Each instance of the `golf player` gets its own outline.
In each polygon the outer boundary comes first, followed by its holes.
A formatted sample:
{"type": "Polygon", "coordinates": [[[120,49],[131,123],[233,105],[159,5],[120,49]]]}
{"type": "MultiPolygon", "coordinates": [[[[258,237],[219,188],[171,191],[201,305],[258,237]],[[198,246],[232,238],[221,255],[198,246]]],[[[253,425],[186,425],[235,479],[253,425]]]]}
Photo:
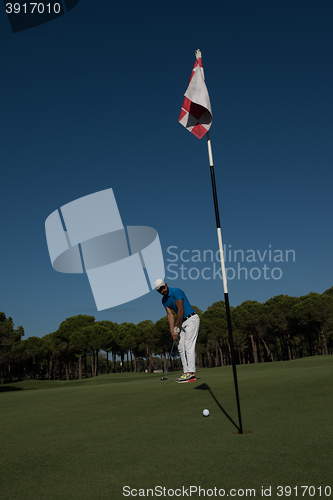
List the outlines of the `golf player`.
{"type": "Polygon", "coordinates": [[[169,288],[167,284],[159,278],[155,283],[156,290],[163,296],[161,304],[165,307],[171,334],[175,341],[179,336],[178,349],[180,355],[184,373],[180,378],[176,379],[176,383],[192,382],[196,382],[195,353],[195,347],[199,329],[200,321],[199,317],[190,304],[184,292],[178,288],[169,288]],[[177,314],[176,321],[172,312],[173,311],[177,314]]]}

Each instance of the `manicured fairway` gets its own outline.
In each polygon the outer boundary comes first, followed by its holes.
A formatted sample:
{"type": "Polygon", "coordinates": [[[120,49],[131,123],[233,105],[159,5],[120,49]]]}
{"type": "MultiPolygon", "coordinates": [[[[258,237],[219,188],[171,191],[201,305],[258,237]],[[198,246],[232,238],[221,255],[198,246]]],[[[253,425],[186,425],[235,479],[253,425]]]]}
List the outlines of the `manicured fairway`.
{"type": "Polygon", "coordinates": [[[71,382],[28,381],[1,387],[0,396],[0,498],[6,500],[70,500],[95,500],[133,498],[122,494],[124,485],[137,490],[137,498],[172,498],[172,489],[177,497],[187,498],[190,486],[206,489],[206,497],[193,493],[191,498],[221,498],[222,488],[230,498],[250,498],[250,489],[254,489],[258,498],[264,498],[260,489],[272,487],[270,498],[333,498],[333,356],[319,356],[295,361],[243,366],[237,367],[244,430],[252,432],[241,435],[236,434],[237,415],[231,367],[199,370],[197,383],[179,384],[173,383],[179,373],[169,373],[169,381],[160,381],[161,374],[118,374],[71,382]],[[279,495],[278,485],[292,487],[292,495],[279,495]],[[146,488],[164,487],[155,494],[148,497],[146,488]],[[210,409],[210,416],[206,418],[201,415],[204,408],[210,409]],[[328,488],[332,487],[332,495],[327,497],[328,488]],[[315,487],[306,490],[300,486],[315,487]]]}

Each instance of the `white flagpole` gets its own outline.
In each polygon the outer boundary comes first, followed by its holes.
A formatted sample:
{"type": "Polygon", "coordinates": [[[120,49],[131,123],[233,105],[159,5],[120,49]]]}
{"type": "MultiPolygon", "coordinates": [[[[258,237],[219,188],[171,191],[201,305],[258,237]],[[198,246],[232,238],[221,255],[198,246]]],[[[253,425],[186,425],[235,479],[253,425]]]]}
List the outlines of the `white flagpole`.
{"type": "Polygon", "coordinates": [[[207,141],[209,161],[210,166],[211,170],[211,174],[213,189],[214,203],[215,211],[217,226],[217,234],[219,246],[221,266],[224,293],[228,293],[226,272],[225,269],[224,251],[223,250],[222,236],[220,224],[218,205],[217,201],[215,180],[213,160],[211,143],[210,136],[208,130],[207,134],[207,141]]]}

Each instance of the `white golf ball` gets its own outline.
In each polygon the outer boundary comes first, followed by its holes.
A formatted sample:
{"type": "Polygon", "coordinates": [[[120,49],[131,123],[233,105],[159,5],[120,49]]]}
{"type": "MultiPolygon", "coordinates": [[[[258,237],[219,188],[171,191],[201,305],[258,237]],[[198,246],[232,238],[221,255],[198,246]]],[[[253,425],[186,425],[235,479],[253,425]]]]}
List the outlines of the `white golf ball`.
{"type": "Polygon", "coordinates": [[[209,415],[209,410],[208,409],[204,409],[203,412],[203,416],[208,417],[209,415]]]}

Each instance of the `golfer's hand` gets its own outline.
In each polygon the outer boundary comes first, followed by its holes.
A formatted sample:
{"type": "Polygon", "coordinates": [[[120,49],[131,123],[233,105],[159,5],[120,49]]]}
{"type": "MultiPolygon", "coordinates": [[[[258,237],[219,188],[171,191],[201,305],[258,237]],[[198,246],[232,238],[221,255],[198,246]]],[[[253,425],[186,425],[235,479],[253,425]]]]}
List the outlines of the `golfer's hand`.
{"type": "Polygon", "coordinates": [[[180,332],[180,328],[178,327],[174,327],[174,331],[172,335],[173,339],[173,340],[177,340],[178,336],[180,332]]]}

